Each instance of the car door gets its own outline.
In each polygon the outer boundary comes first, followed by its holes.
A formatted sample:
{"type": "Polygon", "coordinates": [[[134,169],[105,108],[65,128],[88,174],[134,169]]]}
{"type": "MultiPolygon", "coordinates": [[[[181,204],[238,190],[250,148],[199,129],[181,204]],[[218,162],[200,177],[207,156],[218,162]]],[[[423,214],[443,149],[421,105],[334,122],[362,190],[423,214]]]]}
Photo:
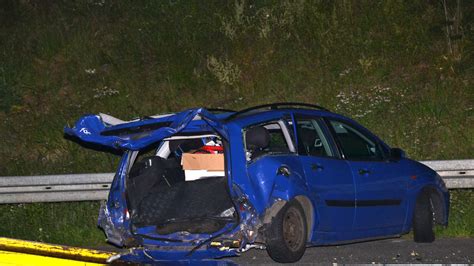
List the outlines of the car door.
{"type": "Polygon", "coordinates": [[[273,120],[252,125],[244,129],[243,134],[245,141],[246,172],[249,177],[250,183],[248,187],[244,182],[237,182],[247,194],[249,200],[260,214],[267,206],[272,196],[276,196],[282,198],[286,197],[280,194],[289,192],[288,183],[279,181],[287,181],[294,184],[299,184],[295,187],[301,188],[304,187],[304,171],[301,166],[289,131],[283,120],[273,120]],[[262,137],[267,134],[268,138],[262,137]]]}
{"type": "Polygon", "coordinates": [[[348,232],[352,230],[354,215],[355,217],[355,195],[354,182],[350,167],[345,160],[340,159],[338,152],[330,138],[326,137],[328,132],[321,120],[316,117],[302,116],[294,116],[296,127],[298,152],[301,163],[304,169],[307,184],[310,188],[312,199],[314,203],[318,214],[317,221],[319,222],[316,226],[316,231],[333,232],[348,232]]]}
{"type": "Polygon", "coordinates": [[[346,121],[333,120],[329,119],[329,125],[344,157],[350,165],[354,179],[356,194],[356,207],[354,229],[361,230],[394,227],[401,227],[405,221],[407,202],[404,200],[407,189],[407,183],[408,179],[403,169],[402,162],[392,162],[387,160],[382,147],[378,140],[356,125],[346,121]]]}

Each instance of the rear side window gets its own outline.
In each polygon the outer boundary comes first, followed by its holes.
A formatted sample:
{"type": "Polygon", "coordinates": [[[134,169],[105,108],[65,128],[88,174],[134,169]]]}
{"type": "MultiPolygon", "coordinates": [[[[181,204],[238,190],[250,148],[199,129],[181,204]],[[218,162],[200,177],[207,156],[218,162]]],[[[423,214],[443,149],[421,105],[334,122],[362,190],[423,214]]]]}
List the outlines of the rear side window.
{"type": "Polygon", "coordinates": [[[283,154],[292,153],[288,143],[288,139],[292,140],[288,132],[286,137],[285,134],[280,123],[278,122],[272,122],[268,123],[250,127],[246,129],[244,133],[247,162],[267,154],[283,154]]]}
{"type": "Polygon", "coordinates": [[[273,153],[289,153],[290,151],[283,133],[281,128],[279,124],[271,124],[267,126],[270,136],[270,140],[269,144],[267,148],[268,152],[273,153]]]}
{"type": "Polygon", "coordinates": [[[333,129],[335,133],[335,136],[339,143],[344,154],[346,159],[351,160],[381,160],[384,158],[383,153],[376,141],[370,137],[360,131],[349,125],[340,121],[330,120],[330,124],[333,129]]]}

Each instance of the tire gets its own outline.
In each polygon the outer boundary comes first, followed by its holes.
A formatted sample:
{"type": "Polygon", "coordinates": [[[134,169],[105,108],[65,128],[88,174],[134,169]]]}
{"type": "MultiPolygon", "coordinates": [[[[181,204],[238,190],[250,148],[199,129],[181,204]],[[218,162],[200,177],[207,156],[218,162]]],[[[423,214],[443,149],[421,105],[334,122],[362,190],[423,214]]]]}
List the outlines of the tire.
{"type": "Polygon", "coordinates": [[[274,261],[282,263],[290,263],[298,261],[303,255],[306,249],[307,235],[307,224],[303,209],[299,203],[295,200],[293,200],[284,205],[284,206],[272,220],[270,225],[266,233],[266,242],[267,252],[274,261]]]}
{"type": "Polygon", "coordinates": [[[422,192],[418,197],[416,202],[413,219],[413,223],[414,241],[418,243],[432,243],[435,239],[435,235],[433,229],[433,210],[432,206],[429,192],[422,192]]]}

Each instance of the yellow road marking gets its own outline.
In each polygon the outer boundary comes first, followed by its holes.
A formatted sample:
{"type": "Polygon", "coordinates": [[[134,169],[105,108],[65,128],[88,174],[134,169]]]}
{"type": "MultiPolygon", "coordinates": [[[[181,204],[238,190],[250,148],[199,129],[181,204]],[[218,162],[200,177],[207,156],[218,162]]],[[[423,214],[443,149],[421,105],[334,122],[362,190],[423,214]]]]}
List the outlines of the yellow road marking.
{"type": "MultiPolygon", "coordinates": [[[[84,261],[100,263],[105,263],[105,260],[116,253],[111,252],[107,252],[90,249],[57,245],[31,241],[20,240],[0,237],[0,250],[5,251],[10,251],[14,253],[26,255],[24,253],[38,255],[43,258],[44,256],[60,258],[68,260],[76,260],[76,262],[82,261],[80,265],[86,265],[84,261]]],[[[6,257],[13,256],[15,255],[9,255],[6,257]]]]}
{"type": "Polygon", "coordinates": [[[65,259],[60,258],[48,257],[37,255],[27,254],[0,250],[0,265],[17,266],[21,266],[26,265],[30,266],[43,265],[53,266],[57,265],[72,266],[87,266],[106,265],[104,264],[95,263],[89,262],[77,261],[65,259]]]}

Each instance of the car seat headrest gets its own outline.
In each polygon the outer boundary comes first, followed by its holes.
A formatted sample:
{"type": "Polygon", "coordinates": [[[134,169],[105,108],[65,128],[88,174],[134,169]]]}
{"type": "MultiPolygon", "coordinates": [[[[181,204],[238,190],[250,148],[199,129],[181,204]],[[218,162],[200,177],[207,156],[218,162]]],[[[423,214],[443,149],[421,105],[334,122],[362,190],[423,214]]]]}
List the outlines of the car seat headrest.
{"type": "Polygon", "coordinates": [[[266,148],[269,144],[270,140],[270,136],[268,130],[262,126],[259,126],[251,128],[250,129],[246,131],[246,145],[247,149],[251,150],[262,149],[266,148]]]}

